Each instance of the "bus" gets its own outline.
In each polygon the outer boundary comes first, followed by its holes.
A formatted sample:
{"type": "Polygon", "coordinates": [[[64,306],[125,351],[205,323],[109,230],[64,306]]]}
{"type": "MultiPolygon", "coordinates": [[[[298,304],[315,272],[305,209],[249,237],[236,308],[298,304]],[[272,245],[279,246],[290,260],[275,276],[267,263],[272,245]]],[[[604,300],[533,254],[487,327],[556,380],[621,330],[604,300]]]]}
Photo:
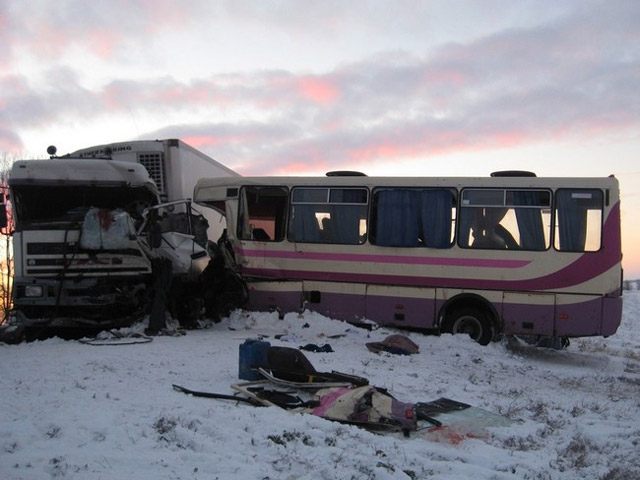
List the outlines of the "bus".
{"type": "Polygon", "coordinates": [[[619,185],[615,176],[599,178],[542,178],[528,171],[496,172],[487,177],[371,177],[355,172],[331,172],[324,177],[239,177],[200,179],[194,190],[194,202],[221,212],[227,219],[226,242],[249,289],[249,310],[260,311],[298,312],[307,309],[340,320],[439,333],[467,334],[484,346],[501,335],[515,335],[531,339],[564,340],[571,337],[610,336],[616,332],[622,317],[622,282],[619,185]]]}

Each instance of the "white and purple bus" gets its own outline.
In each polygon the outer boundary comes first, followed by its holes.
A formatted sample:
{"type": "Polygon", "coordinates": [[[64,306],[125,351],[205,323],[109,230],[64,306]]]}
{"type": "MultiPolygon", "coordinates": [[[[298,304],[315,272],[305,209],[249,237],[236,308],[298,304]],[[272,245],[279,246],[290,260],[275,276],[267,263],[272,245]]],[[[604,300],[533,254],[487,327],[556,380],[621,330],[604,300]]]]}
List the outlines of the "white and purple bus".
{"type": "Polygon", "coordinates": [[[250,291],[249,309],[257,310],[299,311],[306,308],[337,319],[437,332],[465,333],[484,345],[500,334],[562,339],[572,337],[613,335],[620,324],[622,311],[622,280],[619,188],[617,178],[540,178],[529,172],[497,172],[486,178],[441,177],[427,178],[399,177],[369,177],[353,172],[333,172],[324,177],[239,177],[200,179],[194,191],[194,202],[216,209],[227,217],[227,236],[241,274],[246,280],[250,291]]]}

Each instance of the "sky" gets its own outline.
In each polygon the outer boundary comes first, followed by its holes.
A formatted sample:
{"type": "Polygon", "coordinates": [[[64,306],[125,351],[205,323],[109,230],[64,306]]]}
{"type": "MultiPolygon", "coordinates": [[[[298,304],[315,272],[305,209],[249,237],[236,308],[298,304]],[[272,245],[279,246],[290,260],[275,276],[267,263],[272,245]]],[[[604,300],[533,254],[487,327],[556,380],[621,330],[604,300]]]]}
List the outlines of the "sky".
{"type": "Polygon", "coordinates": [[[46,146],[55,144],[61,154],[98,144],[139,139],[180,138],[243,175],[315,175],[338,169],[360,170],[370,175],[481,176],[503,169],[533,170],[540,176],[615,176],[621,181],[624,266],[627,278],[640,278],[640,221],[640,163],[640,2],[633,0],[429,0],[337,0],[315,1],[269,0],[93,0],[0,0],[0,153],[6,158],[46,158],[46,146]]]}

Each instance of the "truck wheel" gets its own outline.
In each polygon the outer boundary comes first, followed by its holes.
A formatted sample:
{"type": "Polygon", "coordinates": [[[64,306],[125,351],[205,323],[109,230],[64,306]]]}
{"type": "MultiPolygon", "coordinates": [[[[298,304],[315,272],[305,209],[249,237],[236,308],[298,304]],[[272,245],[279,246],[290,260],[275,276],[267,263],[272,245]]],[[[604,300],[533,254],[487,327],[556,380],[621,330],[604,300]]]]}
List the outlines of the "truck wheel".
{"type": "Polygon", "coordinates": [[[248,288],[244,280],[237,273],[224,269],[217,272],[218,276],[215,285],[205,285],[205,296],[204,300],[206,316],[217,322],[222,318],[228,316],[232,310],[243,307],[248,300],[249,295],[248,288]]]}
{"type": "Polygon", "coordinates": [[[494,333],[494,329],[492,324],[486,313],[479,309],[472,307],[463,307],[453,311],[448,317],[443,330],[448,333],[457,334],[466,334],[481,345],[487,345],[491,340],[494,333]]]}
{"type": "Polygon", "coordinates": [[[0,342],[3,342],[7,344],[19,344],[27,339],[27,330],[25,326],[23,325],[12,326],[4,325],[0,327],[0,342]]]}
{"type": "Polygon", "coordinates": [[[224,277],[224,291],[221,295],[221,299],[222,311],[227,317],[233,309],[243,307],[248,300],[249,294],[248,287],[243,279],[237,274],[230,271],[226,271],[224,277]]]}

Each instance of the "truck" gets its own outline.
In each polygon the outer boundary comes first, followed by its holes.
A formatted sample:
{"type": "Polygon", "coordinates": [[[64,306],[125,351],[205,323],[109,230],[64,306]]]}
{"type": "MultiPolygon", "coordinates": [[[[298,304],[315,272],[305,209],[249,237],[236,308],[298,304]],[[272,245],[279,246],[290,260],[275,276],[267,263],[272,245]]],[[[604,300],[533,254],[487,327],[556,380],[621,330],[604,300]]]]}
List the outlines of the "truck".
{"type": "Polygon", "coordinates": [[[209,175],[223,172],[227,175],[238,175],[177,139],[109,144],[59,156],[51,148],[49,160],[22,160],[14,163],[8,178],[14,225],[13,238],[14,260],[13,307],[8,323],[34,338],[52,334],[68,336],[127,326],[149,314],[149,325],[152,330],[162,327],[166,311],[186,326],[192,326],[206,305],[208,316],[218,315],[222,304],[241,303],[245,293],[230,271],[225,271],[223,262],[216,258],[215,242],[209,240],[211,212],[208,219],[194,208],[189,197],[179,198],[190,189],[186,177],[209,168],[209,175]],[[223,291],[230,283],[236,290],[230,294],[223,291]]]}

